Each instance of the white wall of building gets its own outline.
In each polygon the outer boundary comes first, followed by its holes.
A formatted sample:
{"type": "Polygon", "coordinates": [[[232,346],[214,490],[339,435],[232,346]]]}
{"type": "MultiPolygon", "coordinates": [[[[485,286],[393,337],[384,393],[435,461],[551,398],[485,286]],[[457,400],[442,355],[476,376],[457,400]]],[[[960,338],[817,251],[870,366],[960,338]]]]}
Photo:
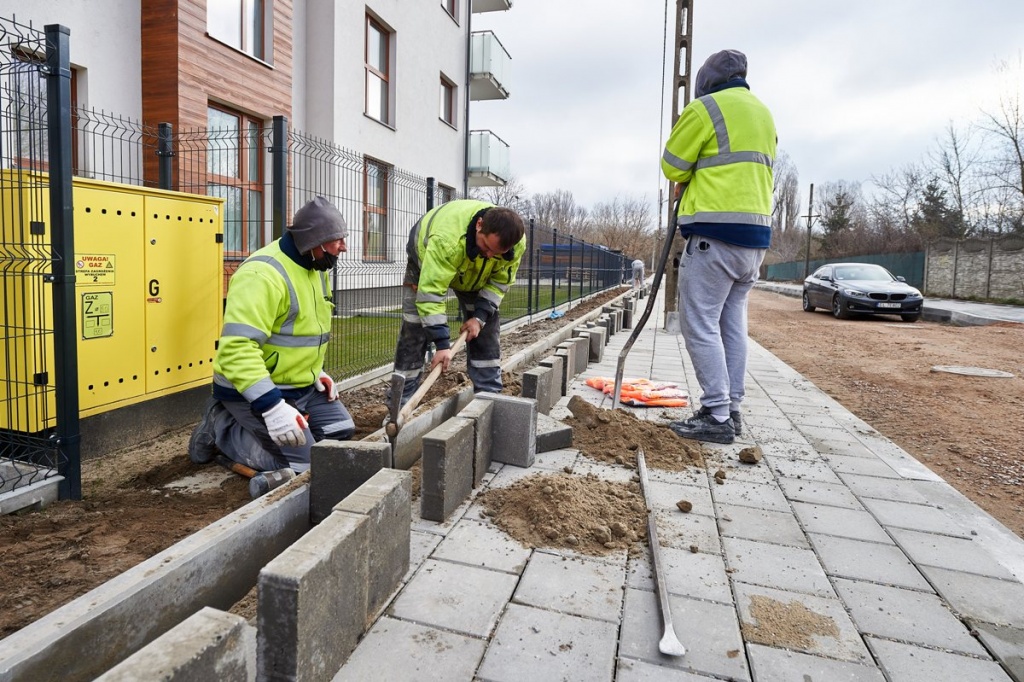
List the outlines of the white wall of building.
{"type": "Polygon", "coordinates": [[[0,0],[0,17],[40,30],[49,24],[60,24],[69,28],[70,60],[78,75],[78,106],[90,108],[139,121],[142,115],[141,88],[141,19],[140,0],[0,0]]]}
{"type": "Polygon", "coordinates": [[[332,140],[339,145],[417,175],[436,178],[438,182],[459,189],[463,187],[465,136],[466,45],[468,0],[460,1],[458,23],[447,13],[439,0],[420,2],[396,0],[370,0],[364,3],[309,0],[295,3],[295,61],[293,105],[293,126],[304,133],[332,140]],[[367,9],[393,32],[392,41],[395,118],[392,128],[364,115],[365,77],[365,17],[367,9]],[[455,128],[440,120],[440,79],[442,73],[458,87],[455,128]],[[300,46],[299,34],[305,39],[300,46]]]}

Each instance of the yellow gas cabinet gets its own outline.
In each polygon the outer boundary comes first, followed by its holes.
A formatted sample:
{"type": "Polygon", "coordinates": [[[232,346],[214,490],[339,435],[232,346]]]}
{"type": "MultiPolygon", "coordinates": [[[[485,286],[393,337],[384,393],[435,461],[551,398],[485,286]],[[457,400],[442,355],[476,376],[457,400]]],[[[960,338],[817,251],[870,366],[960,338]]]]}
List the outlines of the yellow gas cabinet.
{"type": "MultiPolygon", "coordinates": [[[[223,276],[222,255],[222,199],[76,178],[73,187],[76,291],[76,323],[79,364],[80,416],[85,417],[209,383],[212,376],[212,362],[222,323],[223,276]]],[[[8,331],[0,341],[9,357],[12,352],[24,361],[0,375],[0,397],[7,409],[0,409],[0,427],[33,433],[54,425],[53,355],[52,331],[27,351],[13,348],[22,344],[8,331]],[[33,382],[45,400],[30,395],[33,382]],[[48,385],[40,385],[39,377],[49,377],[48,385]]],[[[13,243],[31,232],[19,223],[31,224],[45,230],[44,243],[49,245],[48,192],[31,189],[35,216],[7,210],[6,205],[29,205],[12,187],[22,185],[3,183],[0,198],[4,243],[0,265],[7,265],[13,243]]],[[[36,278],[4,279],[4,313],[30,314],[34,324],[52,330],[51,287],[34,285],[36,278]],[[15,311],[12,301],[24,301],[15,311]]]]}

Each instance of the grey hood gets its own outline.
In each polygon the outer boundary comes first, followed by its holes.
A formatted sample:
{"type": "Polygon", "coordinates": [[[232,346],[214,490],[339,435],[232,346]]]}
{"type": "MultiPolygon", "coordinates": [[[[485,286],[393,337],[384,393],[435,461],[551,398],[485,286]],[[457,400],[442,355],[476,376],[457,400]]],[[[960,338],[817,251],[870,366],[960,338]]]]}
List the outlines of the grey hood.
{"type": "Polygon", "coordinates": [[[696,78],[696,97],[701,97],[711,92],[713,88],[735,79],[745,79],[747,71],[747,60],[744,54],[736,50],[727,49],[710,55],[698,72],[696,78]]]}

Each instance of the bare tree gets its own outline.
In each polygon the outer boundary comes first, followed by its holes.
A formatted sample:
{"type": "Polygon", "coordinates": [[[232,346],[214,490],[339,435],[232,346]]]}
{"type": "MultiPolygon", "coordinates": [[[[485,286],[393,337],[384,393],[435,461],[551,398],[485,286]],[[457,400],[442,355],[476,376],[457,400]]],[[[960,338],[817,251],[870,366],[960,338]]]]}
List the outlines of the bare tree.
{"type": "Polygon", "coordinates": [[[774,179],[774,204],[772,216],[772,229],[775,234],[780,234],[795,229],[799,218],[799,205],[800,201],[798,184],[799,180],[797,169],[791,158],[784,152],[780,151],[773,165],[774,179]]]}
{"type": "Polygon", "coordinates": [[[522,182],[512,174],[503,186],[487,187],[477,187],[470,190],[470,197],[504,207],[511,208],[524,217],[530,213],[531,207],[530,198],[522,182]]]}
{"type": "Polygon", "coordinates": [[[1019,76],[1024,67],[1020,55],[1013,64],[1004,61],[996,70],[1006,75],[1006,80],[1013,85],[1002,90],[997,111],[993,112],[983,111],[981,127],[999,147],[1001,153],[992,160],[991,167],[992,189],[1006,191],[1012,199],[1009,208],[1013,213],[1000,223],[1007,223],[1012,226],[1021,224],[1024,211],[1024,110],[1022,106],[1019,76]]]}
{"type": "Polygon", "coordinates": [[[938,181],[946,193],[951,210],[960,216],[962,223],[960,232],[957,237],[962,239],[972,232],[972,216],[977,213],[976,200],[981,192],[977,186],[977,169],[979,158],[979,152],[973,143],[973,129],[969,126],[959,129],[950,121],[944,132],[944,138],[937,142],[937,147],[928,155],[933,171],[938,181]]]}
{"type": "Polygon", "coordinates": [[[621,251],[628,256],[648,261],[653,251],[655,235],[649,202],[644,198],[624,198],[616,197],[612,202],[596,204],[590,212],[585,237],[588,241],[621,251]]]}
{"type": "Polygon", "coordinates": [[[576,204],[572,192],[560,189],[549,193],[535,194],[531,201],[531,209],[527,212],[544,226],[557,230],[561,233],[576,236],[583,230],[587,222],[587,210],[576,204]]]}

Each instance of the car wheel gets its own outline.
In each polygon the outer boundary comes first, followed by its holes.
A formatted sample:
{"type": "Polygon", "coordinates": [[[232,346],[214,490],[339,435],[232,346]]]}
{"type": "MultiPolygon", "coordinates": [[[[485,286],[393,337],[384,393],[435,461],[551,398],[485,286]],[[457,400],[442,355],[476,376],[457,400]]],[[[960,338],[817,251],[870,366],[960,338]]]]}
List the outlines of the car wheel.
{"type": "Polygon", "coordinates": [[[921,313],[913,313],[911,314],[901,314],[902,321],[912,323],[917,322],[921,317],[921,313]]]}
{"type": "Polygon", "coordinates": [[[815,306],[811,305],[809,300],[808,293],[804,290],[802,298],[802,307],[805,312],[815,312],[815,306]]]}
{"type": "Polygon", "coordinates": [[[832,314],[837,319],[847,319],[852,315],[843,308],[841,297],[838,294],[833,297],[832,306],[832,314]]]}

